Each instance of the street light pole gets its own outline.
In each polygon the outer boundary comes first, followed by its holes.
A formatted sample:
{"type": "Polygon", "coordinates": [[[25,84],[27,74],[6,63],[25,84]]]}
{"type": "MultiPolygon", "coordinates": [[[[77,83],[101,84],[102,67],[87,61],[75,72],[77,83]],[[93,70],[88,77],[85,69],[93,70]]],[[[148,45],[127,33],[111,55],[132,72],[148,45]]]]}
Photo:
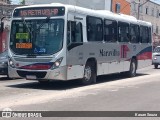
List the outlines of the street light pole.
{"type": "Polygon", "coordinates": [[[145,0],[147,1],[142,4],[140,4],[140,0],[139,0],[138,7],[138,15],[137,19],[139,19],[140,13],[140,7],[144,5],[145,4],[151,0],[145,0]]]}
{"type": "Polygon", "coordinates": [[[138,7],[138,12],[137,19],[139,20],[140,8],[140,0],[139,0],[138,7]]]}

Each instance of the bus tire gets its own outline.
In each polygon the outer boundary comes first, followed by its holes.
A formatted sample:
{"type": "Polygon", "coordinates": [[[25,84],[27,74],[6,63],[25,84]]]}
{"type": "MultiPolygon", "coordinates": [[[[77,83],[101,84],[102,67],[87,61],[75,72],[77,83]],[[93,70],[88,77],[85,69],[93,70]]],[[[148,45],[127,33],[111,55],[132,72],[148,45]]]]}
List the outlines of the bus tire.
{"type": "Polygon", "coordinates": [[[88,85],[94,83],[96,83],[96,76],[97,78],[95,63],[93,62],[87,62],[84,69],[84,75],[81,81],[82,84],[84,85],[88,85]]]}
{"type": "Polygon", "coordinates": [[[136,76],[137,64],[136,60],[134,59],[132,59],[130,64],[130,68],[128,72],[128,76],[131,77],[135,77],[136,76]]]}
{"type": "Polygon", "coordinates": [[[154,64],[154,68],[157,69],[158,68],[158,64],[154,64]]]}

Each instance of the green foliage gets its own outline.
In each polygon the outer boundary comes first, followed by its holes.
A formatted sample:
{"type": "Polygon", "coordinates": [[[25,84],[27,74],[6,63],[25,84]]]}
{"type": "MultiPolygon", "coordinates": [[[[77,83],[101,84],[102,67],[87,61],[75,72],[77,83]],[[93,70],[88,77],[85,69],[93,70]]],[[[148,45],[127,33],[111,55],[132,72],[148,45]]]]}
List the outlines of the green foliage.
{"type": "Polygon", "coordinates": [[[11,4],[12,1],[11,0],[7,0],[7,4],[11,4]]]}
{"type": "Polygon", "coordinates": [[[20,4],[23,5],[25,5],[25,0],[21,0],[20,4]]]}

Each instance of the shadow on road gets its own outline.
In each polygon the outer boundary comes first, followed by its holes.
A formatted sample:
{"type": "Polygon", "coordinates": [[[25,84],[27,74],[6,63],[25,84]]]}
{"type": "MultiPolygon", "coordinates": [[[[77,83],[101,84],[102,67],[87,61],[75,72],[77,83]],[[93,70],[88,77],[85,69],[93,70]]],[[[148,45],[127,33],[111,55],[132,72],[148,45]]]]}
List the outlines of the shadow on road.
{"type": "MultiPolygon", "coordinates": [[[[83,87],[83,85],[81,85],[78,81],[80,80],[72,80],[70,81],[53,81],[48,83],[42,84],[41,85],[38,81],[34,82],[36,81],[30,81],[29,83],[25,83],[13,85],[6,86],[8,87],[21,88],[30,89],[34,89],[49,90],[63,90],[75,88],[79,87],[83,87]]],[[[114,81],[127,79],[128,78],[124,75],[120,74],[113,74],[109,75],[99,76],[97,79],[97,83],[95,84],[99,84],[111,81],[114,81]]],[[[136,77],[148,75],[149,74],[137,74],[137,76],[136,77]]],[[[133,80],[135,79],[130,79],[133,80]]]]}
{"type": "MultiPolygon", "coordinates": [[[[97,79],[97,83],[102,83],[112,81],[123,80],[128,78],[130,78],[126,76],[128,75],[122,74],[109,74],[111,75],[107,75],[99,76],[97,79]]],[[[136,77],[132,77],[135,78],[142,76],[148,75],[150,74],[138,73],[137,73],[136,77]]],[[[133,80],[134,80],[134,79],[133,78],[133,80]]]]}
{"type": "Polygon", "coordinates": [[[160,69],[160,67],[158,68],[152,68],[156,70],[160,69]]]}
{"type": "Polygon", "coordinates": [[[13,79],[8,77],[4,75],[5,76],[0,76],[0,81],[7,81],[11,80],[15,80],[17,79],[13,79]]]}

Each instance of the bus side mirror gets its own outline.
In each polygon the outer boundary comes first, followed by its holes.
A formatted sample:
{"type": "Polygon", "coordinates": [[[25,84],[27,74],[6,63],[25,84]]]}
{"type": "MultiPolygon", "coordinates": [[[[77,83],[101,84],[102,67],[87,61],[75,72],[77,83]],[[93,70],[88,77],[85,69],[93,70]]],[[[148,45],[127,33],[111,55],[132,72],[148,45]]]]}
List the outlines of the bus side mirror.
{"type": "Polygon", "coordinates": [[[1,22],[0,27],[0,32],[3,32],[4,28],[4,22],[1,22]]]}

